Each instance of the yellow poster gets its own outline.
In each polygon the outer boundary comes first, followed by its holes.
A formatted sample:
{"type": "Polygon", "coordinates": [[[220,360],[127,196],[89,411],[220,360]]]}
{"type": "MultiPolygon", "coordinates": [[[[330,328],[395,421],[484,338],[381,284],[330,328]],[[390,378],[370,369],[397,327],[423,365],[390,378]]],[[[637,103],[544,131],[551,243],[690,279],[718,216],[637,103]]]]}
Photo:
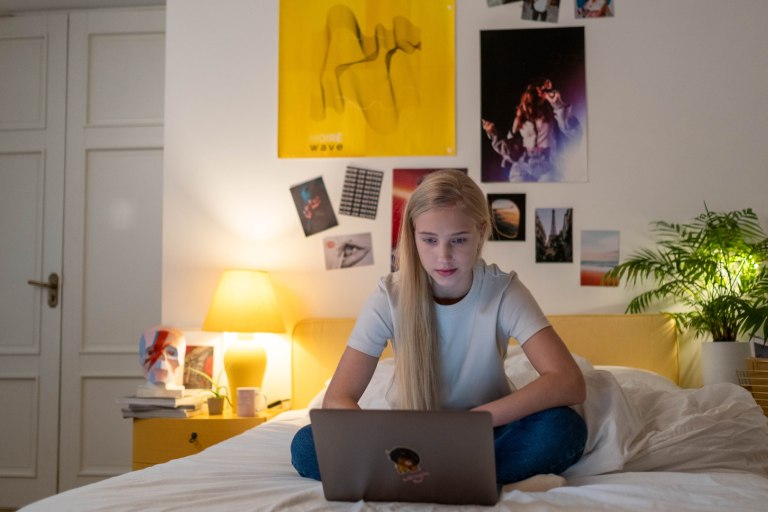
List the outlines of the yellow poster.
{"type": "Polygon", "coordinates": [[[455,111],[454,0],[280,0],[278,139],[278,157],[283,158],[443,155],[455,155],[455,111]]]}

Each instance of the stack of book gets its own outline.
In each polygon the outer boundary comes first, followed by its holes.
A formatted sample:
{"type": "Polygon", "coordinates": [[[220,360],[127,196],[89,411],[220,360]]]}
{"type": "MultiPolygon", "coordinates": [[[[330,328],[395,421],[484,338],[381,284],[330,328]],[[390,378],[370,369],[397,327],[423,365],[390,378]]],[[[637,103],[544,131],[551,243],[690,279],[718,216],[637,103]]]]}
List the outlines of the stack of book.
{"type": "Polygon", "coordinates": [[[173,397],[138,397],[134,396],[117,399],[117,403],[122,406],[123,418],[187,418],[195,416],[207,411],[207,406],[205,403],[205,397],[196,395],[177,398],[173,397]]]}

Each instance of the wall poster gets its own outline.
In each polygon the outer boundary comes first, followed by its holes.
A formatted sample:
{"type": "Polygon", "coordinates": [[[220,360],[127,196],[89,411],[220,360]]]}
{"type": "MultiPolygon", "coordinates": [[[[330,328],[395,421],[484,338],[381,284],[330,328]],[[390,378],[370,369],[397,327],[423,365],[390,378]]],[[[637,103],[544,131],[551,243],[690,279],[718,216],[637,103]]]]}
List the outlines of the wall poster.
{"type": "Polygon", "coordinates": [[[480,128],[482,164],[481,180],[485,182],[587,182],[587,123],[584,26],[546,29],[481,30],[481,111],[480,128]]]}
{"type": "Polygon", "coordinates": [[[381,2],[362,0],[280,0],[278,134],[278,158],[455,155],[455,108],[454,1],[392,0],[381,2]]]}

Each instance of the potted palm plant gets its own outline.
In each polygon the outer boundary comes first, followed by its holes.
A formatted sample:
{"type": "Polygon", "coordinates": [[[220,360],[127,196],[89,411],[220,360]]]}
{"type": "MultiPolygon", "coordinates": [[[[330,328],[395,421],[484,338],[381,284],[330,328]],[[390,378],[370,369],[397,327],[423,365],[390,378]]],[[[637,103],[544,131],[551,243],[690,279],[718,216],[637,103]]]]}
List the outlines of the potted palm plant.
{"type": "Polygon", "coordinates": [[[223,372],[219,373],[215,380],[203,372],[193,368],[185,368],[185,369],[199,374],[211,382],[212,387],[203,391],[212,395],[207,400],[209,415],[219,415],[223,413],[224,401],[226,401],[232,407],[228,391],[228,387],[219,384],[220,379],[223,372]]]}
{"type": "Polygon", "coordinates": [[[705,212],[688,224],[670,224],[659,221],[651,224],[651,229],[658,237],[657,248],[640,250],[605,276],[603,280],[627,278],[626,285],[632,286],[652,278],[657,287],[632,299],[626,311],[630,313],[641,313],[656,301],[671,299],[687,307],[689,311],[666,314],[675,320],[677,329],[693,329],[696,338],[711,334],[714,343],[702,343],[702,353],[705,384],[724,382],[738,383],[735,370],[744,369],[749,350],[749,343],[732,343],[745,334],[753,335],[761,329],[768,336],[768,276],[768,239],[759,224],[756,214],[750,209],[725,213],[710,212],[705,206],[705,212]]]}

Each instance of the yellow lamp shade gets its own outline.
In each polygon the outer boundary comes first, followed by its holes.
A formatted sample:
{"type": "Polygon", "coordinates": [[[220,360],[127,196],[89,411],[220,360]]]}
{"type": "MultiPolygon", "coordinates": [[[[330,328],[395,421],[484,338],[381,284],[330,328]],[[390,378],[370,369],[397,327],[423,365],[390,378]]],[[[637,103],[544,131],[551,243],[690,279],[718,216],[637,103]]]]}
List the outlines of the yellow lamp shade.
{"type": "Polygon", "coordinates": [[[250,333],[286,333],[283,320],[276,301],[271,281],[267,273],[262,271],[238,270],[226,270],[222,276],[202,328],[203,331],[250,333]]]}
{"type": "MultiPolygon", "coordinates": [[[[266,272],[243,270],[226,270],[222,276],[202,328],[203,331],[247,333],[282,333],[286,332],[283,320],[277,304],[271,282],[266,272]]],[[[225,367],[229,383],[230,399],[236,412],[237,409],[237,389],[241,387],[261,387],[266,368],[267,360],[266,352],[259,342],[240,340],[229,347],[224,356],[225,367]]]]}

